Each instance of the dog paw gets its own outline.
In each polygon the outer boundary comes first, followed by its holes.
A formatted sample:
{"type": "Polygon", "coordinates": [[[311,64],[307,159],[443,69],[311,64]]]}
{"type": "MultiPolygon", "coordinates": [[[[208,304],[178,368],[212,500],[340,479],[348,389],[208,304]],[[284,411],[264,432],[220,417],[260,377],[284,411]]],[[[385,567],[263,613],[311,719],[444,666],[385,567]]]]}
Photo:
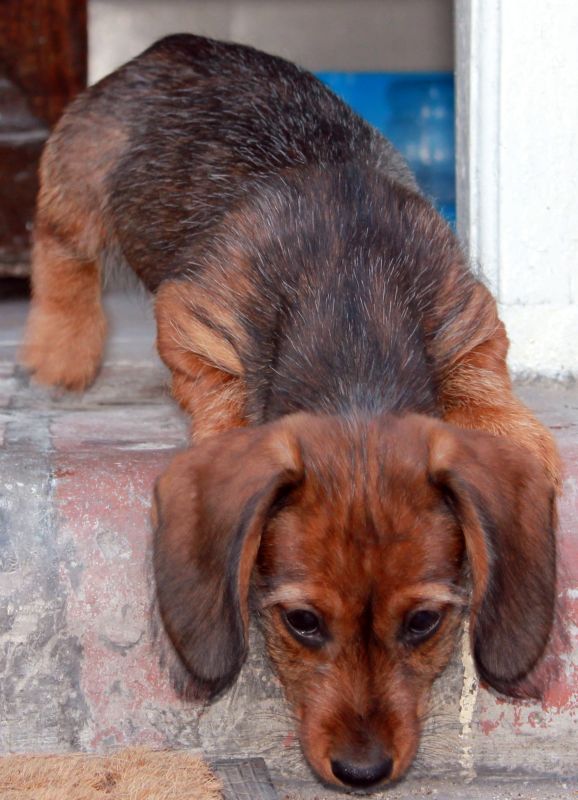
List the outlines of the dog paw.
{"type": "Polygon", "coordinates": [[[33,305],[28,322],[23,346],[20,355],[20,363],[29,370],[37,382],[49,386],[58,386],[70,390],[81,391],[87,388],[94,380],[100,367],[106,332],[106,319],[99,304],[91,309],[81,308],[74,314],[44,309],[33,305]]]}

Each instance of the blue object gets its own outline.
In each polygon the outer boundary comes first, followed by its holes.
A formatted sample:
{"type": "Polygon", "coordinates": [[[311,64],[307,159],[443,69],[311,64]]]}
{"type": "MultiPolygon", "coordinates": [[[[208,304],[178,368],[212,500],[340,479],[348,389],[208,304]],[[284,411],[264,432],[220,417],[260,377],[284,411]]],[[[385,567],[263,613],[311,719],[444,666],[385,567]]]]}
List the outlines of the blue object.
{"type": "Polygon", "coordinates": [[[451,224],[455,225],[456,201],[455,192],[454,82],[452,73],[368,73],[320,72],[316,75],[359,114],[383,133],[406,158],[421,188],[451,224]]]}

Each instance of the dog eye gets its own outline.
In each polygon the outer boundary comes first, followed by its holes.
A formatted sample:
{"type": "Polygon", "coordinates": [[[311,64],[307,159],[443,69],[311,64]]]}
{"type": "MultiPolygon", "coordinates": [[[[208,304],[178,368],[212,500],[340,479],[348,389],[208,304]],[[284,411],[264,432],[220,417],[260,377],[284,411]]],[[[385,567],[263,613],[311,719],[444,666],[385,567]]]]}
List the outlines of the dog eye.
{"type": "Polygon", "coordinates": [[[317,614],[309,610],[301,609],[282,612],[286,624],[289,630],[297,639],[305,644],[312,646],[318,646],[323,643],[324,639],[321,622],[317,614]]]}
{"type": "Polygon", "coordinates": [[[412,613],[406,618],[404,625],[404,638],[411,643],[416,643],[424,641],[434,634],[441,622],[442,616],[440,612],[426,609],[422,609],[412,613]]]}

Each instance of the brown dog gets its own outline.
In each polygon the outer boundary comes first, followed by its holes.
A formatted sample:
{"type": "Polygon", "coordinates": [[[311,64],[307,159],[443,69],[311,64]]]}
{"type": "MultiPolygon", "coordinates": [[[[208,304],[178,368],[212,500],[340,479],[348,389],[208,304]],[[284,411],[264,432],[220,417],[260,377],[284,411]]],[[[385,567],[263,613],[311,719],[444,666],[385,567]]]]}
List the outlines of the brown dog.
{"type": "Polygon", "coordinates": [[[491,295],[471,273],[449,228],[419,192],[402,159],[387,142],[307,72],[249,48],[188,36],[174,36],[162,41],[79,97],[63,116],[44,152],[35,238],[32,306],[23,358],[40,381],[80,390],[92,381],[99,367],[106,325],[100,305],[99,266],[104,251],[120,253],[155,296],[159,352],[172,371],[174,396],[193,417],[194,447],[176,458],[157,486],[155,560],[158,602],[167,632],[195,682],[213,696],[232,683],[245,657],[250,607],[260,610],[271,655],[297,717],[304,754],[318,775],[330,784],[365,788],[402,776],[414,757],[431,686],[448,661],[465,611],[469,610],[475,661],[484,680],[506,694],[515,694],[544,652],[551,630],[555,590],[555,493],[559,461],[550,435],[513,395],[506,365],[507,339],[491,295]]]}

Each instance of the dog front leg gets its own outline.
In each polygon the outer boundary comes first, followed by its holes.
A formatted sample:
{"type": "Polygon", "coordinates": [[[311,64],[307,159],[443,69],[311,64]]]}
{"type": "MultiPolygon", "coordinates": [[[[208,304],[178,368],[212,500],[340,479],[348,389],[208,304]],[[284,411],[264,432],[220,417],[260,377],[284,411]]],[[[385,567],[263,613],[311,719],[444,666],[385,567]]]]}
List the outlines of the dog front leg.
{"type": "Polygon", "coordinates": [[[240,427],[246,424],[243,414],[242,389],[241,380],[227,375],[219,370],[206,366],[198,358],[194,367],[190,358],[191,370],[185,373],[180,370],[172,370],[171,392],[176,401],[191,417],[191,438],[194,442],[211,435],[236,427],[240,427]]]}
{"type": "Polygon", "coordinates": [[[226,345],[218,341],[213,331],[207,331],[191,314],[190,305],[187,301],[188,286],[175,282],[162,285],[156,296],[155,311],[157,322],[157,345],[160,356],[172,372],[172,394],[181,407],[191,418],[191,439],[195,441],[232,428],[244,426],[245,389],[243,376],[232,373],[223,367],[232,366],[232,358],[227,359],[226,345]]]}

